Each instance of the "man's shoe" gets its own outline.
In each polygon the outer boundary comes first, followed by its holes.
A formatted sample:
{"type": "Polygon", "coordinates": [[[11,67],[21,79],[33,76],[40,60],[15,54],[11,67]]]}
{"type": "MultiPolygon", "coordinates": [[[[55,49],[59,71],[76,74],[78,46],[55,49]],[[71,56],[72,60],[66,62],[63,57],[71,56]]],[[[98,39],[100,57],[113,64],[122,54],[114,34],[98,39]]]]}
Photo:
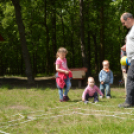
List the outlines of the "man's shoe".
{"type": "Polygon", "coordinates": [[[134,106],[130,104],[129,104],[125,102],[123,103],[118,105],[119,108],[128,108],[134,106]]]}

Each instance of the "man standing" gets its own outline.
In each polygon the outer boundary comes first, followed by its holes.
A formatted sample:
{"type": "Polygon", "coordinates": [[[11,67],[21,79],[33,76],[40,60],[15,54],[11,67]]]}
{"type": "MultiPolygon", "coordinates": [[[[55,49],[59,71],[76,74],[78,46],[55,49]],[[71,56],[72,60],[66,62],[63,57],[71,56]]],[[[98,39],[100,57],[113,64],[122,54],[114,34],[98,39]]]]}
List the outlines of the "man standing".
{"type": "Polygon", "coordinates": [[[126,26],[126,28],[130,29],[130,30],[127,35],[126,38],[126,51],[129,64],[130,63],[131,63],[130,67],[128,71],[127,78],[127,83],[126,87],[127,93],[126,101],[122,104],[119,104],[120,109],[122,107],[126,108],[134,106],[134,19],[132,14],[130,13],[124,13],[122,14],[120,19],[123,26],[126,26]]]}

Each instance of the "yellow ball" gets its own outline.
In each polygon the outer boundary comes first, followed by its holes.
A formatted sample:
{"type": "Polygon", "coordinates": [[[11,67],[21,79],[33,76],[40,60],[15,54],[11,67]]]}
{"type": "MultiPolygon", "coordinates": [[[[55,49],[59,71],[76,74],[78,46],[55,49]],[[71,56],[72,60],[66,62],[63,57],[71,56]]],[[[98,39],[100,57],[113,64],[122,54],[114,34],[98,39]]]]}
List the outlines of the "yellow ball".
{"type": "Polygon", "coordinates": [[[126,66],[128,64],[126,62],[127,56],[123,56],[120,61],[121,65],[126,66]]]}

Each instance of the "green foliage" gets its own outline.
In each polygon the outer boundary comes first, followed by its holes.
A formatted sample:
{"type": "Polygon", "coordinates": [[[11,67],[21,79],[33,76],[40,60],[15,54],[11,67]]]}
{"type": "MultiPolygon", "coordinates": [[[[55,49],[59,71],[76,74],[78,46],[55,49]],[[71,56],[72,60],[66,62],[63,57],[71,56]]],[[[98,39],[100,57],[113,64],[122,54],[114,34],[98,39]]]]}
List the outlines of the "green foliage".
{"type": "Polygon", "coordinates": [[[3,85],[0,87],[0,90],[7,90],[12,89],[11,85],[7,84],[3,85]]]}
{"type": "MultiPolygon", "coordinates": [[[[47,0],[46,1],[36,0],[30,0],[32,1],[24,0],[20,0],[21,9],[22,17],[25,27],[27,46],[29,51],[34,77],[38,74],[45,74],[50,75],[55,72],[54,65],[56,58],[56,52],[58,48],[62,46],[67,48],[69,52],[67,56],[69,68],[76,67],[83,67],[82,59],[80,41],[80,6],[78,0],[51,1],[47,0]],[[47,31],[45,25],[45,21],[48,28],[49,34],[47,31]],[[56,38],[56,42],[54,45],[54,36],[56,38]]],[[[95,74],[99,73],[94,69],[100,66],[100,41],[101,39],[100,34],[102,24],[104,27],[103,37],[104,53],[104,57],[109,60],[111,65],[111,69],[115,72],[120,72],[120,47],[124,44],[124,40],[127,30],[123,28],[120,22],[120,17],[122,13],[126,11],[134,14],[134,10],[133,1],[125,0],[117,0],[113,1],[109,0],[104,1],[102,0],[89,0],[83,2],[84,26],[84,40],[88,61],[87,61],[90,65],[91,73],[95,74]],[[101,22],[100,14],[101,6],[104,9],[103,14],[104,18],[101,22]],[[97,52],[97,57],[95,60],[95,55],[97,52]],[[95,42],[96,40],[96,48],[95,46],[95,42]],[[96,65],[96,60],[98,61],[96,65]]],[[[6,2],[1,2],[0,5],[1,6],[0,13],[0,21],[1,19],[0,27],[1,31],[0,34],[4,37],[5,41],[0,43],[0,54],[1,58],[0,63],[0,74],[3,75],[9,74],[18,75],[25,75],[25,67],[22,56],[21,51],[20,43],[20,39],[13,6],[11,1],[6,2]]]]}

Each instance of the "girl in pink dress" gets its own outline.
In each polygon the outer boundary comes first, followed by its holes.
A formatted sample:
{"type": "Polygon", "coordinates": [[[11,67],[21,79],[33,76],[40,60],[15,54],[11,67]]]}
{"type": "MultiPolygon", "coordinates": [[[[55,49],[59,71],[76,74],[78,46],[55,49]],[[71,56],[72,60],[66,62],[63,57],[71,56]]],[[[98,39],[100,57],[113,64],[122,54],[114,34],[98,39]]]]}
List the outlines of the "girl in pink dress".
{"type": "Polygon", "coordinates": [[[71,84],[70,80],[72,76],[72,74],[70,70],[68,68],[67,63],[67,59],[65,58],[68,52],[64,47],[62,47],[58,49],[57,53],[56,68],[57,73],[56,74],[56,81],[57,87],[59,90],[59,94],[60,102],[67,101],[69,100],[68,93],[71,86],[71,84]],[[63,92],[63,88],[65,88],[65,91],[63,95],[63,92]]]}

